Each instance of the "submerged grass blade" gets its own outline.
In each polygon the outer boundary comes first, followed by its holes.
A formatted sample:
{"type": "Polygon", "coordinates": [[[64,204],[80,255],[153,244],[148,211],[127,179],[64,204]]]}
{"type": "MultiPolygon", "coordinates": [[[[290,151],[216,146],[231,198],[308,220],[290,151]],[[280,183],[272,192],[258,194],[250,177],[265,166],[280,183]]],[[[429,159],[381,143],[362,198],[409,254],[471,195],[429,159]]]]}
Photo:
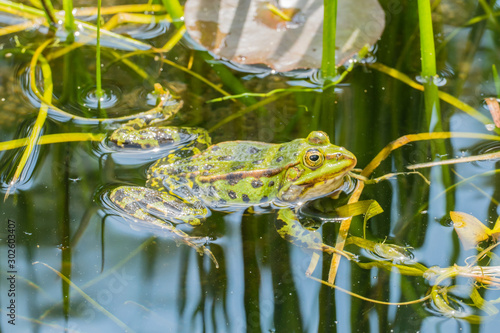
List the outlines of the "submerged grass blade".
{"type": "Polygon", "coordinates": [[[127,332],[134,332],[133,330],[107,310],[87,294],[69,279],[58,271],[49,265],[45,263],[41,262],[35,262],[32,264],[41,264],[51,270],[67,283],[74,289],[84,298],[98,310],[104,314],[114,322],[121,328],[127,332]]]}
{"type": "Polygon", "coordinates": [[[307,276],[311,279],[323,284],[340,291],[345,293],[353,297],[366,301],[377,304],[387,305],[400,306],[415,304],[421,303],[424,302],[430,298],[432,296],[428,295],[426,296],[416,300],[404,302],[389,302],[381,301],[365,297],[347,290],[333,284],[314,277],[312,276],[307,276]]]}

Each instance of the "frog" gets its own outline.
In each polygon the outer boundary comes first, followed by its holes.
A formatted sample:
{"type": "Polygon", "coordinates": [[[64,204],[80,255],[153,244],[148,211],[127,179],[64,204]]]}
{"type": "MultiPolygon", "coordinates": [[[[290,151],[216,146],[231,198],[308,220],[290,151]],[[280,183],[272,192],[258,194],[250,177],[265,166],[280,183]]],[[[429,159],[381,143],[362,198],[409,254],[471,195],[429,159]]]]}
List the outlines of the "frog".
{"type": "MultiPolygon", "coordinates": [[[[155,149],[175,143],[176,147],[154,162],[147,170],[145,186],[118,186],[110,191],[109,200],[120,215],[166,229],[177,239],[197,250],[201,254],[208,254],[218,267],[217,261],[206,244],[200,244],[200,237],[194,237],[179,228],[179,224],[198,226],[210,215],[210,211],[245,210],[255,207],[270,207],[278,212],[275,224],[278,234],[284,239],[298,246],[328,253],[338,253],[334,247],[324,244],[320,235],[315,231],[304,227],[299,220],[298,211],[301,206],[308,202],[324,196],[338,197],[349,181],[349,173],[355,167],[357,160],[354,154],[344,148],[331,143],[327,134],[321,131],[313,131],[306,137],[282,143],[271,143],[241,140],[229,141],[212,144],[210,134],[203,128],[150,125],[145,117],[128,122],[113,132],[108,140],[120,147],[133,146],[143,149],[155,149]]],[[[173,100],[168,108],[180,108],[182,102],[173,100]]],[[[341,250],[341,254],[351,260],[353,256],[341,250]]]]}

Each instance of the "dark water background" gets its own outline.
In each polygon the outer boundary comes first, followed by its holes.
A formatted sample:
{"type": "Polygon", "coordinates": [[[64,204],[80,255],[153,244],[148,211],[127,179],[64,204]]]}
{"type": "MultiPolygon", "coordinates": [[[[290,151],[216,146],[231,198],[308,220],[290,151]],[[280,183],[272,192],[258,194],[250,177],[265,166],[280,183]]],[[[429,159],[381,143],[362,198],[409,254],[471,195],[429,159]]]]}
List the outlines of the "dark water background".
{"type": "MultiPolygon", "coordinates": [[[[277,214],[215,213],[194,233],[215,239],[209,244],[220,265],[220,269],[185,245],[178,246],[170,237],[142,231],[108,215],[100,203],[101,193],[114,184],[144,184],[146,170],[152,156],[111,154],[98,143],[78,142],[47,145],[37,148],[18,187],[0,206],[1,237],[0,328],[1,332],[121,332],[127,328],[137,332],[445,332],[495,332],[500,322],[495,314],[478,324],[441,315],[430,302],[401,306],[376,305],[333,290],[304,276],[312,253],[294,246],[280,238],[273,225],[277,214]],[[16,247],[16,326],[8,324],[8,304],[7,220],[15,221],[16,247]],[[81,292],[70,286],[42,263],[47,264],[71,279],[81,292]]],[[[214,142],[229,140],[255,140],[279,143],[306,136],[313,129],[326,131],[334,142],[355,153],[362,168],[387,144],[402,135],[425,132],[424,94],[364,64],[359,64],[341,85],[322,92],[295,92],[224,124],[211,133],[214,142]]],[[[374,185],[368,185],[361,199],[376,199],[385,211],[368,222],[367,238],[413,247],[414,260],[429,266],[465,265],[464,259],[478,252],[463,250],[451,225],[449,210],[471,213],[491,228],[500,208],[489,196],[499,200],[500,178],[496,175],[479,176],[443,195],[444,186],[441,168],[424,171],[432,183],[430,187],[413,174],[374,185]]],[[[496,16],[467,26],[468,19],[485,14],[482,6],[472,1],[443,1],[435,10],[434,21],[440,89],[460,99],[489,117],[483,98],[496,95],[491,65],[499,65],[500,27],[496,16]]],[[[207,104],[206,101],[221,95],[189,74],[161,62],[161,56],[137,55],[129,59],[148,74],[144,79],[110,54],[113,45],[103,48],[103,84],[111,98],[105,109],[109,116],[132,114],[152,108],[148,95],[156,81],[176,91],[186,103],[173,124],[210,128],[229,115],[254,102],[250,99],[207,104]]],[[[46,27],[0,37],[0,141],[26,137],[33,125],[40,103],[28,87],[30,53],[14,52],[16,41],[32,51],[47,38],[46,27]]],[[[386,13],[386,30],[374,49],[370,61],[392,66],[416,81],[421,70],[416,1],[381,1],[386,13]]],[[[91,92],[95,83],[95,47],[83,46],[51,62],[56,103],[60,108],[81,116],[98,117],[91,92]]],[[[424,297],[431,287],[428,280],[373,268],[368,271],[342,259],[335,284],[369,298],[393,302],[408,301],[424,297]]],[[[376,171],[375,176],[405,170],[405,165],[495,151],[500,145],[479,139],[446,139],[447,154],[437,157],[427,142],[410,144],[390,156],[376,171]]],[[[185,66],[193,56],[192,70],[229,91],[235,87],[222,85],[217,61],[206,61],[206,54],[190,47],[190,41],[183,40],[163,57],[185,66]]],[[[232,70],[234,77],[250,92],[264,92],[288,86],[286,82],[302,80],[253,68],[258,74],[232,70]]],[[[451,131],[489,133],[485,126],[447,103],[441,102],[444,128],[451,131]]],[[[162,45],[176,32],[173,26],[161,24],[124,28],[132,37],[154,45],[162,45]]],[[[49,115],[42,134],[77,132],[108,133],[105,127],[65,121],[49,115]]],[[[498,161],[487,161],[451,166],[454,182],[498,168],[498,161]]],[[[2,198],[23,150],[16,149],[1,152],[0,170],[2,198]]],[[[450,282],[463,287],[456,297],[470,303],[471,279],[455,279],[450,282]]],[[[325,243],[334,244],[338,223],[326,223],[321,229],[325,243]]],[[[325,256],[313,275],[325,279],[331,257],[325,256]]],[[[362,235],[362,218],[354,218],[351,234],[362,235]]],[[[6,26],[20,22],[1,12],[0,21],[6,26]]],[[[500,296],[495,290],[482,291],[483,298],[493,300],[500,296]]],[[[115,50],[122,56],[129,51],[115,50]]]]}

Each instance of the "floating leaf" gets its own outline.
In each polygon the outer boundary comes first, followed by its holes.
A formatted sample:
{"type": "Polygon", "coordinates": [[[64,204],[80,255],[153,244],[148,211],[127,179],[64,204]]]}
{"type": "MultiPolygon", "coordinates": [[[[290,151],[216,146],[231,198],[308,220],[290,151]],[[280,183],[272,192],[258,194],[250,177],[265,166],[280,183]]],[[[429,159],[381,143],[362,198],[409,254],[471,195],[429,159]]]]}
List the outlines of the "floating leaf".
{"type": "Polygon", "coordinates": [[[484,99],[487,105],[490,112],[495,125],[498,128],[500,128],[500,107],[499,100],[495,98],[486,98],[484,99]]]}
{"type": "Polygon", "coordinates": [[[483,223],[473,216],[462,212],[455,212],[451,211],[450,214],[455,230],[461,241],[463,245],[466,250],[476,247],[478,243],[487,239],[492,236],[497,240],[500,232],[498,222],[493,230],[485,226],[483,223]]]}
{"type": "MultiPolygon", "coordinates": [[[[220,57],[242,64],[265,64],[278,71],[287,71],[299,68],[317,68],[321,67],[322,45],[323,0],[303,0],[279,1],[278,11],[270,5],[271,1],[257,0],[188,0],[185,5],[185,24],[190,35],[200,44],[220,57]]],[[[373,45],[380,37],[385,25],[385,14],[377,0],[339,0],[338,5],[336,47],[336,64],[341,65],[367,44],[373,45]]]]}

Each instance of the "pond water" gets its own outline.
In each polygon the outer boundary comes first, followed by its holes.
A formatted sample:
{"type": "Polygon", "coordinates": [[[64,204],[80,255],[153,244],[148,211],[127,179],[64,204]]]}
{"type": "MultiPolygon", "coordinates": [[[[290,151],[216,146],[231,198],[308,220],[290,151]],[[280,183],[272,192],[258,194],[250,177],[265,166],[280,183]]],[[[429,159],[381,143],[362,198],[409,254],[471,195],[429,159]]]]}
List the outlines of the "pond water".
{"type": "MultiPolygon", "coordinates": [[[[50,143],[35,145],[16,184],[10,185],[26,148],[0,145],[0,194],[5,198],[0,205],[0,332],[332,332],[495,332],[500,322],[497,303],[500,264],[494,248],[487,259],[479,261],[484,273],[432,274],[426,268],[479,265],[473,262],[479,250],[463,248],[450,217],[450,211],[468,212],[491,230],[499,215],[500,180],[497,159],[418,169],[432,184],[415,174],[403,174],[376,184],[366,184],[359,200],[376,200],[384,212],[368,220],[363,244],[363,216],[354,217],[348,234],[353,236],[344,249],[359,256],[359,262],[340,259],[334,289],[306,276],[314,251],[287,242],[276,232],[277,209],[214,211],[200,227],[178,226],[187,233],[205,239],[219,266],[161,229],[131,222],[108,208],[102,201],[111,188],[124,185],[144,186],[148,167],[166,151],[124,151],[101,140],[119,126],[112,122],[100,122],[95,119],[132,116],[156,107],[155,82],[160,84],[185,103],[169,124],[176,126],[206,128],[214,143],[244,139],[278,144],[305,137],[312,131],[323,130],[336,145],[343,146],[356,155],[358,168],[364,168],[386,145],[404,135],[435,131],[436,118],[426,121],[426,95],[420,90],[421,61],[417,2],[380,1],[385,14],[385,31],[367,57],[357,63],[339,85],[322,90],[314,69],[281,74],[259,65],[242,65],[215,59],[185,34],[167,53],[157,51],[170,41],[176,41],[179,29],[166,21],[123,24],[112,30],[123,35],[104,35],[101,41],[102,85],[106,93],[99,106],[96,90],[95,12],[83,13],[77,22],[78,46],[69,42],[62,26],[55,32],[46,25],[40,10],[19,7],[19,2],[1,1],[0,16],[0,142],[30,137],[44,108],[37,93],[51,103],[40,133],[50,143]],[[294,87],[268,96],[253,96],[209,102],[224,95],[245,92],[261,93],[294,87]],[[92,133],[94,137],[71,136],[66,133],[92,133]],[[392,243],[393,259],[383,258],[392,243]],[[53,85],[52,94],[45,81],[49,76],[53,85]],[[33,74],[40,93],[33,91],[33,74]],[[39,65],[35,70],[31,63],[37,56],[39,65]],[[8,27],[20,27],[15,31],[1,30],[8,27]],[[413,87],[405,83],[405,77],[413,82],[413,87]],[[392,303],[377,304],[368,299],[392,303]],[[360,249],[361,243],[373,250],[360,249]]],[[[472,109],[490,120],[485,98],[498,97],[491,65],[498,64],[500,32],[498,5],[469,1],[445,0],[433,6],[439,98],[442,130],[498,136],[499,131],[463,111],[472,109]]],[[[392,152],[370,177],[378,177],[393,172],[407,172],[408,165],[496,152],[500,145],[495,137],[478,137],[412,142],[392,152]]],[[[345,204],[353,193],[352,189],[337,199],[321,198],[303,208],[303,223],[317,226],[324,243],[334,247],[342,220],[332,210],[345,204]]],[[[312,277],[327,281],[332,255],[321,252],[312,277]]],[[[157,6],[136,11],[150,15],[165,14],[157,6]]],[[[482,248],[495,243],[491,240],[481,243],[482,248]]],[[[75,2],[75,7],[89,5],[75,2]]]]}

